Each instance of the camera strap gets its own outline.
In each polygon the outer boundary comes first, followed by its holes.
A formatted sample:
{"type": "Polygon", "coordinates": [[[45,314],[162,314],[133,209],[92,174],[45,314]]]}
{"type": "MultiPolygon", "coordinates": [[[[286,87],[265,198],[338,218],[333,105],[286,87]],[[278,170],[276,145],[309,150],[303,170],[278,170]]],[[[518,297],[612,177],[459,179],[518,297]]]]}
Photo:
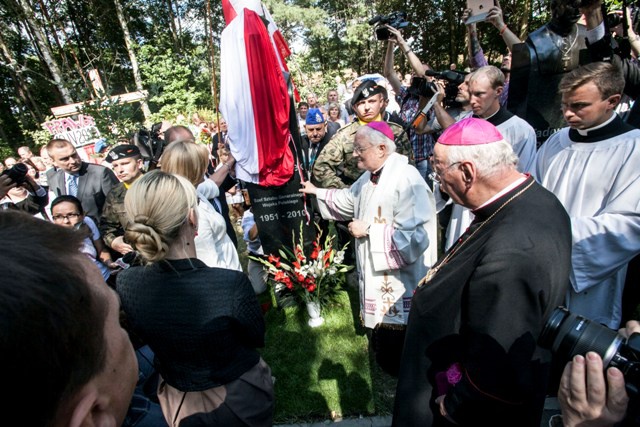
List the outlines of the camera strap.
{"type": "Polygon", "coordinates": [[[398,136],[397,140],[403,137],[405,133],[407,133],[410,128],[419,126],[426,117],[427,113],[431,110],[437,101],[438,96],[438,92],[436,92],[427,103],[422,110],[419,111],[407,124],[404,128],[402,134],[398,136]]]}

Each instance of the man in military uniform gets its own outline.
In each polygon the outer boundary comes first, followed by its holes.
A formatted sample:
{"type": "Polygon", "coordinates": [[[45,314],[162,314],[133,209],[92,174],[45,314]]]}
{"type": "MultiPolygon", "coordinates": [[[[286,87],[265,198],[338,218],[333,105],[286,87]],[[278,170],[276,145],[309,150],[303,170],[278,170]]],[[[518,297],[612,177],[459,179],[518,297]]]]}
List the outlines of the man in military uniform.
{"type": "MultiPolygon", "coordinates": [[[[353,155],[353,144],[356,132],[359,128],[367,123],[375,121],[383,121],[381,114],[384,106],[383,89],[372,80],[366,80],[355,90],[351,101],[357,120],[339,129],[319,154],[313,166],[313,176],[317,185],[323,188],[344,188],[350,186],[364,171],[357,168],[357,159],[353,155]]],[[[391,122],[387,122],[395,135],[397,148],[396,152],[408,156],[413,165],[413,156],[408,139],[401,126],[391,122]]]]}
{"type": "Polygon", "coordinates": [[[113,170],[120,181],[119,183],[115,185],[107,195],[100,222],[100,229],[105,245],[117,254],[123,255],[132,251],[132,247],[124,241],[124,232],[128,222],[124,206],[124,201],[127,189],[142,175],[143,160],[138,147],[131,145],[119,145],[112,149],[107,155],[106,160],[112,164],[113,170]]]}

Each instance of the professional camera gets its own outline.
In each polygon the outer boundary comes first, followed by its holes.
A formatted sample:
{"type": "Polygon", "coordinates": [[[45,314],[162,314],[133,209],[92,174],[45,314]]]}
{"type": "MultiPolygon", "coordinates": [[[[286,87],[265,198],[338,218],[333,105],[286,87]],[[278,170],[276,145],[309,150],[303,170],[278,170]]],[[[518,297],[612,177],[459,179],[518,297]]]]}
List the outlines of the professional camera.
{"type": "Polygon", "coordinates": [[[603,325],[595,323],[581,316],[573,314],[563,307],[557,307],[550,317],[538,339],[538,344],[542,347],[551,350],[558,359],[564,364],[569,361],[576,355],[584,355],[589,351],[594,351],[602,357],[604,368],[616,367],[623,373],[627,390],[630,396],[638,397],[640,393],[640,334],[634,333],[627,339],[613,330],[603,325]]]}
{"type": "MultiPolygon", "coordinates": [[[[623,22],[623,15],[620,14],[619,11],[614,11],[609,13],[605,16],[606,24],[606,28],[611,29],[615,28],[623,22]]],[[[639,16],[640,8],[634,7],[630,9],[631,30],[637,33],[638,27],[638,20],[639,16]]],[[[621,38],[622,33],[617,35],[621,38]]]]}
{"type": "Polygon", "coordinates": [[[28,169],[26,165],[22,163],[17,163],[10,168],[2,172],[2,175],[6,175],[10,178],[12,182],[19,186],[26,182],[27,178],[28,169]]]}
{"type": "Polygon", "coordinates": [[[155,168],[164,149],[164,139],[160,137],[160,129],[163,123],[154,123],[150,130],[143,128],[139,129],[133,136],[133,144],[137,146],[140,150],[140,152],[145,162],[149,163],[148,170],[156,169],[155,168]]]}
{"type": "Polygon", "coordinates": [[[457,86],[464,82],[465,75],[461,73],[456,71],[450,70],[439,72],[431,70],[427,70],[425,74],[428,76],[447,81],[457,86]]]}
{"type": "Polygon", "coordinates": [[[420,96],[430,99],[438,90],[435,84],[422,77],[413,77],[410,85],[407,91],[413,95],[420,96]]]}
{"type": "Polygon", "coordinates": [[[407,15],[406,12],[397,11],[385,16],[378,15],[368,21],[369,25],[376,25],[375,31],[377,40],[388,40],[390,36],[390,32],[384,25],[388,25],[398,30],[406,27],[410,24],[406,19],[407,15]]]}

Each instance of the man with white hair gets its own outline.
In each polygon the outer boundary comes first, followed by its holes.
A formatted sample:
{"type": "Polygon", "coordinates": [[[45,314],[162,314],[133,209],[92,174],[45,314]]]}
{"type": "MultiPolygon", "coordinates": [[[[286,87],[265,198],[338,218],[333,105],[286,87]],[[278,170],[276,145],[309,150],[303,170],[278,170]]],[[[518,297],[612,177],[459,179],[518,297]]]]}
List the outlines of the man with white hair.
{"type": "Polygon", "coordinates": [[[304,182],[302,192],[316,195],[321,215],[326,219],[348,222],[349,233],[355,238],[356,256],[360,294],[360,314],[365,327],[374,332],[376,357],[381,367],[396,376],[412,296],[418,280],[424,275],[435,260],[437,254],[435,205],[432,193],[416,168],[410,164],[406,156],[395,153],[395,147],[393,130],[386,122],[372,121],[356,130],[352,156],[357,159],[358,168],[366,170],[352,186],[341,189],[319,189],[309,182],[304,182]]]}
{"type": "Polygon", "coordinates": [[[569,217],[555,196],[516,168],[517,158],[511,146],[490,122],[476,118],[466,118],[447,128],[434,147],[434,173],[442,188],[456,203],[472,210],[475,220],[454,246],[445,253],[420,282],[412,300],[396,395],[393,427],[460,425],[523,426],[539,427],[551,368],[551,353],[536,344],[547,318],[562,301],[567,288],[570,268],[571,234],[569,217]]]}
{"type": "MultiPolygon", "coordinates": [[[[495,126],[502,135],[506,141],[510,143],[518,159],[517,168],[519,172],[530,172],[534,168],[536,152],[536,135],[534,129],[524,120],[514,115],[500,105],[500,96],[504,90],[505,80],[504,74],[495,66],[486,66],[480,68],[470,75],[468,86],[469,104],[475,117],[484,119],[495,126]]],[[[446,234],[445,249],[449,249],[465,231],[473,219],[471,212],[456,203],[452,210],[451,217],[446,234]]],[[[437,193],[435,200],[439,200],[437,193]]]]}

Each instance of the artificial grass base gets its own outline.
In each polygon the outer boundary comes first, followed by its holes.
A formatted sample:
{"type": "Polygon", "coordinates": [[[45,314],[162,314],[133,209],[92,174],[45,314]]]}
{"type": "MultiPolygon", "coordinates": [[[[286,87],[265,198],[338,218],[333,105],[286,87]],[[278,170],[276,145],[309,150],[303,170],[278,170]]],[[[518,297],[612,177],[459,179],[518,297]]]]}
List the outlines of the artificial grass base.
{"type": "Polygon", "coordinates": [[[392,409],[396,380],[380,370],[372,359],[365,330],[360,324],[358,311],[359,303],[357,290],[350,288],[338,292],[334,302],[324,308],[322,315],[326,321],[320,327],[312,328],[307,325],[308,315],[305,307],[273,308],[266,313],[266,347],[261,351],[263,359],[270,365],[275,380],[275,407],[274,424],[304,422],[362,415],[388,415],[392,409]]]}

